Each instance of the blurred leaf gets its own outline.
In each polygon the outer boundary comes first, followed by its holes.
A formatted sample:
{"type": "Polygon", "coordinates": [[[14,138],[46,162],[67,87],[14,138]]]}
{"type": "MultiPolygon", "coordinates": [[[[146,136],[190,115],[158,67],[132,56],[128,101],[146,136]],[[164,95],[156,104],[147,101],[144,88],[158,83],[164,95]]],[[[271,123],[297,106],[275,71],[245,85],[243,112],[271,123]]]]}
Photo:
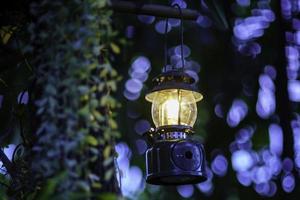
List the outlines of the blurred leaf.
{"type": "Polygon", "coordinates": [[[110,156],[111,152],[111,147],[112,146],[108,145],[104,148],[103,153],[104,159],[106,159],[110,156]]]}
{"type": "Polygon", "coordinates": [[[0,36],[3,44],[7,44],[13,33],[13,30],[14,32],[17,28],[18,27],[10,26],[3,26],[2,28],[1,26],[0,32],[0,36]]]}
{"type": "Polygon", "coordinates": [[[54,177],[47,180],[46,184],[42,187],[42,190],[37,194],[38,198],[36,199],[43,200],[47,200],[51,199],[51,196],[55,194],[56,190],[56,188],[62,181],[67,175],[67,172],[61,172],[61,173],[54,177]]]}
{"type": "Polygon", "coordinates": [[[94,182],[93,184],[92,182],[92,187],[96,189],[101,189],[102,185],[100,183],[96,182],[94,182]]]}
{"type": "Polygon", "coordinates": [[[114,173],[115,169],[113,168],[110,169],[105,172],[105,173],[104,177],[105,181],[109,181],[112,177],[114,173]]]}
{"type": "Polygon", "coordinates": [[[89,145],[96,146],[98,145],[98,141],[97,140],[94,136],[90,135],[86,136],[86,141],[89,145]]]}
{"type": "Polygon", "coordinates": [[[114,157],[108,157],[108,158],[104,160],[103,165],[105,167],[106,167],[113,163],[114,159],[114,157]]]}
{"type": "Polygon", "coordinates": [[[120,47],[114,43],[110,43],[111,48],[114,53],[119,54],[120,52],[120,47]]]}
{"type": "Polygon", "coordinates": [[[103,200],[117,200],[118,198],[119,197],[115,194],[111,193],[104,193],[106,194],[102,194],[97,197],[100,197],[96,199],[103,200]]]}

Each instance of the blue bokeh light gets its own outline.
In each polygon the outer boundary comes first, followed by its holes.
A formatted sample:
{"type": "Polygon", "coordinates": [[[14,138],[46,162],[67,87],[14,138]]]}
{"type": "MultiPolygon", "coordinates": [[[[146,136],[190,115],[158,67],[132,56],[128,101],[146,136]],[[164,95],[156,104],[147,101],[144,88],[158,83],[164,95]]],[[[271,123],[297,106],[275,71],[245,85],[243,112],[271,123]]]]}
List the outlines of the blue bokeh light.
{"type": "Polygon", "coordinates": [[[272,175],[270,172],[270,170],[265,166],[257,166],[259,167],[254,167],[254,169],[252,171],[252,178],[253,182],[255,182],[257,184],[266,183],[271,179],[272,175]]]}
{"type": "Polygon", "coordinates": [[[211,168],[214,173],[219,176],[225,176],[227,172],[228,167],[228,163],[226,158],[222,155],[217,155],[214,159],[211,164],[211,168]]]}
{"type": "Polygon", "coordinates": [[[241,99],[237,99],[235,100],[234,100],[230,109],[227,115],[227,122],[230,127],[236,127],[246,116],[248,112],[248,107],[246,103],[242,100],[241,99]]]}
{"type": "Polygon", "coordinates": [[[207,28],[211,26],[212,26],[212,20],[208,17],[203,15],[199,15],[196,21],[196,22],[199,26],[203,28],[207,28]]]}
{"type": "MultiPolygon", "coordinates": [[[[20,104],[26,104],[24,105],[28,104],[29,100],[29,95],[28,91],[24,91],[20,93],[19,93],[17,98],[17,102],[20,104]]],[[[0,103],[1,105],[1,101],[0,103]]]]}
{"type": "Polygon", "coordinates": [[[244,186],[250,186],[252,182],[251,175],[251,173],[247,171],[243,171],[245,172],[238,172],[237,174],[237,178],[240,184],[244,186]]]}
{"type": "Polygon", "coordinates": [[[177,186],[177,190],[180,195],[185,198],[188,198],[192,196],[194,192],[194,188],[193,185],[179,185],[181,186],[177,186]]]}
{"type": "Polygon", "coordinates": [[[134,72],[143,73],[147,72],[151,68],[151,64],[148,58],[144,56],[140,56],[136,58],[133,62],[131,66],[131,67],[134,72]]]}
{"type": "Polygon", "coordinates": [[[261,76],[260,74],[259,80],[260,88],[258,94],[258,99],[256,105],[256,111],[259,116],[264,119],[269,118],[275,111],[276,106],[275,93],[274,95],[275,90],[275,86],[271,77],[267,74],[262,74],[261,76]]]}
{"type": "Polygon", "coordinates": [[[293,191],[295,187],[295,179],[293,175],[292,174],[288,174],[284,176],[282,180],[282,187],[285,192],[289,193],[293,191]]]}
{"type": "Polygon", "coordinates": [[[148,131],[150,130],[151,126],[151,125],[148,120],[140,119],[142,120],[139,120],[135,123],[134,128],[135,132],[139,134],[139,135],[143,135],[144,134],[148,131]]]}
{"type": "Polygon", "coordinates": [[[233,169],[239,172],[247,171],[248,170],[253,166],[254,162],[254,161],[250,153],[251,152],[249,152],[245,150],[238,150],[234,152],[233,153],[231,159],[233,169]]]}
{"type": "Polygon", "coordinates": [[[139,140],[136,140],[136,143],[135,141],[137,149],[139,154],[144,154],[146,151],[148,147],[148,146],[145,140],[141,139],[137,139],[139,140]]]}
{"type": "Polygon", "coordinates": [[[126,90],[132,93],[139,93],[143,87],[143,83],[138,79],[130,79],[126,81],[125,86],[126,90]]]}
{"type": "MultiPolygon", "coordinates": [[[[155,25],[155,29],[158,33],[163,34],[165,33],[166,21],[167,20],[160,20],[162,21],[158,21],[155,25]]],[[[171,31],[172,27],[172,26],[169,21],[168,24],[167,33],[171,31]]]]}
{"type": "Polygon", "coordinates": [[[155,21],[155,17],[154,16],[146,15],[138,15],[138,20],[146,24],[151,24],[155,21]]]}
{"type": "Polygon", "coordinates": [[[251,6],[250,5],[251,1],[249,0],[236,0],[236,1],[238,4],[239,5],[243,7],[251,6]]]}
{"type": "MultiPolygon", "coordinates": [[[[9,144],[8,146],[3,149],[4,154],[5,154],[10,161],[12,161],[14,151],[16,147],[16,145],[14,144],[9,144]]],[[[7,173],[6,169],[3,165],[2,161],[0,161],[0,174],[5,174],[7,173]]]]}
{"type": "Polygon", "coordinates": [[[269,127],[269,136],[270,146],[270,150],[273,154],[280,155],[281,155],[283,148],[283,134],[282,130],[280,126],[276,124],[271,124],[269,127]]]}
{"type": "Polygon", "coordinates": [[[300,81],[294,80],[289,80],[288,83],[288,87],[289,99],[294,102],[300,102],[300,81]]]}

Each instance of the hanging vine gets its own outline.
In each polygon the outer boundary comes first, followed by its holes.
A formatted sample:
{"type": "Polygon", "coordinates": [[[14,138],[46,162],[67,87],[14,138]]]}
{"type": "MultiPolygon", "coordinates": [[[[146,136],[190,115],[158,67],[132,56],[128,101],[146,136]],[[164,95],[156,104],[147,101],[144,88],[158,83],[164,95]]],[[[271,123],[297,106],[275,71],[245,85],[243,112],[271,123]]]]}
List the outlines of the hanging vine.
{"type": "MultiPolygon", "coordinates": [[[[113,110],[118,107],[118,103],[113,96],[120,78],[116,71],[112,66],[113,54],[119,52],[119,48],[114,41],[117,32],[112,29],[110,19],[112,12],[106,8],[107,0],[67,1],[45,0],[31,4],[32,21],[28,26],[28,41],[22,41],[23,54],[30,56],[30,61],[35,78],[33,90],[30,94],[30,98],[34,104],[35,112],[33,122],[33,133],[24,136],[24,143],[30,141],[22,158],[26,165],[26,176],[22,176],[19,190],[14,187],[10,195],[17,199],[102,199],[108,196],[115,198],[108,193],[118,193],[119,189],[116,181],[114,161],[114,141],[119,135],[113,110]],[[28,185],[28,179],[32,184],[28,185]]],[[[15,178],[11,173],[11,179],[15,178]]]]}

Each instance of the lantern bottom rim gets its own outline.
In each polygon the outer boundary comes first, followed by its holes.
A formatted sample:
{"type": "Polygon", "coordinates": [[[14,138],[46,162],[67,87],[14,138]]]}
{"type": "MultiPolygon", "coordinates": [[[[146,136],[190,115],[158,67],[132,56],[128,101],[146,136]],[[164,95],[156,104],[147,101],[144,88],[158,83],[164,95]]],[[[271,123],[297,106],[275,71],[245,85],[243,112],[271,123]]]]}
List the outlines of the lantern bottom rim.
{"type": "Polygon", "coordinates": [[[147,183],[155,185],[176,185],[195,184],[200,183],[206,181],[207,179],[206,175],[202,172],[198,171],[188,171],[186,172],[175,172],[163,173],[159,173],[151,174],[147,175],[146,180],[147,183]]]}

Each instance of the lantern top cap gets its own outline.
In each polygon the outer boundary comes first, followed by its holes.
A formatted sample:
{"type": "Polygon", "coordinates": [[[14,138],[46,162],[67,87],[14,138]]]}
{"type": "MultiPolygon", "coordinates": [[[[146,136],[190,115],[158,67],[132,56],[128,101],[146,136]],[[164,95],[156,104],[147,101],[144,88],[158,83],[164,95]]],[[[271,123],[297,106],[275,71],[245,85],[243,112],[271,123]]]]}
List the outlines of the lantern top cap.
{"type": "Polygon", "coordinates": [[[163,90],[178,89],[179,89],[192,92],[194,96],[196,101],[200,101],[203,97],[201,93],[199,92],[197,87],[195,83],[195,79],[185,72],[180,70],[172,70],[170,71],[164,72],[156,77],[152,80],[153,86],[153,88],[148,93],[145,98],[149,101],[152,102],[154,97],[156,93],[163,90]]]}

